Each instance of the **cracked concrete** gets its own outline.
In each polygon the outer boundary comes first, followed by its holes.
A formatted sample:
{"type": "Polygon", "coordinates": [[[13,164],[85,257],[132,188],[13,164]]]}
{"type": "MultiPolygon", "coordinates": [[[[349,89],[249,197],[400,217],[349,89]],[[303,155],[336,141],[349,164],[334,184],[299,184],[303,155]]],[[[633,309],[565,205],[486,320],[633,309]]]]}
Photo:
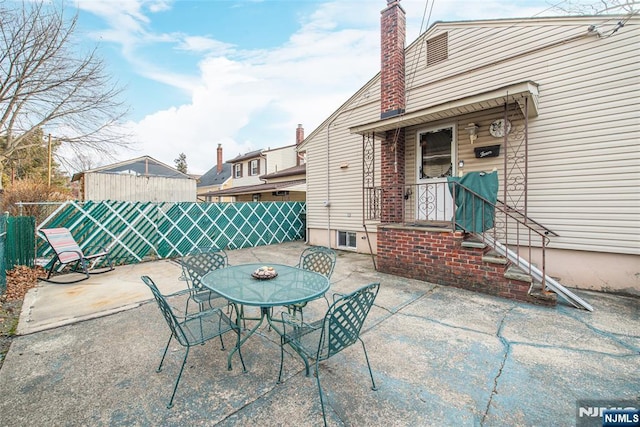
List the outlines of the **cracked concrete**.
{"type": "MultiPolygon", "coordinates": [[[[362,348],[357,344],[320,365],[320,376],[327,398],[327,416],[330,425],[374,425],[407,426],[426,425],[539,426],[576,425],[576,400],[589,399],[640,400],[640,300],[633,298],[588,292],[576,292],[595,307],[592,313],[561,305],[554,308],[534,306],[425,282],[409,280],[376,272],[369,256],[340,251],[330,291],[345,293],[372,281],[381,281],[381,291],[362,331],[378,390],[372,392],[362,348]]],[[[155,373],[169,332],[140,275],[149,274],[166,294],[184,287],[177,264],[163,261],[123,267],[74,285],[42,284],[28,294],[18,332],[0,372],[0,425],[154,425],[322,425],[316,380],[304,375],[304,364],[288,351],[285,357],[284,383],[276,385],[279,366],[279,336],[264,326],[241,347],[249,372],[243,374],[235,358],[233,371],[226,371],[226,354],[215,341],[191,350],[172,410],[165,409],[184,353],[176,343],[172,344],[163,372],[155,373]]],[[[279,245],[228,251],[231,264],[248,262],[294,264],[305,246],[301,241],[279,245]]],[[[322,298],[305,307],[305,319],[317,318],[327,309],[322,298]]],[[[178,298],[173,298],[174,306],[185,303],[178,298]]]]}

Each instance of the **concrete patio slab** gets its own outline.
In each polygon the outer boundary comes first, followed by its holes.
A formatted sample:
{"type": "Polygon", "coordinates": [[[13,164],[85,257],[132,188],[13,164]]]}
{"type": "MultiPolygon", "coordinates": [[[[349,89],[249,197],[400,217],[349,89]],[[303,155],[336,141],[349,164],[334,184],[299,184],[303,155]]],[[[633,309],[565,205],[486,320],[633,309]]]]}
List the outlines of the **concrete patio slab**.
{"type": "MultiPolygon", "coordinates": [[[[441,426],[514,426],[602,425],[598,419],[577,419],[577,403],[585,399],[640,403],[640,307],[638,299],[590,292],[578,292],[595,307],[592,313],[561,305],[554,308],[540,307],[375,272],[370,256],[340,251],[330,291],[343,293],[377,280],[382,287],[362,332],[378,389],[373,392],[361,346],[355,345],[320,365],[320,376],[327,398],[327,418],[330,425],[441,426]]],[[[179,267],[168,260],[123,267],[74,285],[41,284],[25,304],[21,326],[0,371],[0,425],[182,426],[187,425],[323,425],[315,377],[306,377],[301,359],[287,351],[285,358],[283,383],[276,384],[280,362],[279,335],[264,325],[241,348],[249,372],[243,374],[237,354],[233,356],[233,370],[226,370],[226,358],[234,338],[226,336],[227,349],[221,350],[219,340],[192,349],[172,409],[166,408],[185,351],[173,341],[162,373],[155,372],[170,333],[149,291],[138,278],[144,274],[151,276],[165,293],[184,288],[179,267]]],[[[305,246],[302,241],[228,252],[231,265],[247,262],[295,264],[305,246]]],[[[305,319],[315,319],[325,312],[327,303],[321,298],[305,307],[305,319]]],[[[184,307],[184,296],[171,298],[172,305],[184,307]]]]}
{"type": "Polygon", "coordinates": [[[18,335],[23,335],[121,311],[132,308],[149,299],[150,291],[139,278],[143,275],[151,275],[158,280],[156,284],[163,293],[173,293],[185,288],[185,283],[177,280],[182,268],[175,262],[168,260],[161,261],[119,266],[115,270],[92,276],[88,279],[77,283],[67,284],[58,284],[42,282],[27,294],[23,303],[23,308],[17,330],[18,335]]]}

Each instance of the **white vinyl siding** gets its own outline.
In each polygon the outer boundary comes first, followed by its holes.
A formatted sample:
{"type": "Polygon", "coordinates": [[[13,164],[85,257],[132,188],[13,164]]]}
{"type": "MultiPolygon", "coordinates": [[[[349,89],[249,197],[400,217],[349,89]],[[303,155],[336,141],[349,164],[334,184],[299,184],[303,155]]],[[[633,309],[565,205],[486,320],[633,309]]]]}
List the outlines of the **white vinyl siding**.
{"type": "MultiPolygon", "coordinates": [[[[540,85],[539,116],[529,120],[528,212],[530,217],[559,234],[551,240],[550,247],[568,249],[640,254],[639,236],[640,232],[640,150],[639,146],[640,124],[640,65],[635,58],[640,30],[637,25],[624,27],[625,32],[606,39],[589,36],[524,55],[520,53],[586,32],[587,23],[583,21],[572,27],[561,25],[522,25],[497,28],[441,28],[449,33],[449,59],[435,67],[419,68],[414,77],[414,89],[408,96],[408,111],[511,83],[530,80],[540,85]],[[532,44],[521,50],[513,50],[525,42],[532,44]],[[473,67],[472,73],[457,74],[473,67]],[[499,63],[492,66],[489,56],[499,63]]],[[[488,136],[488,124],[503,115],[500,109],[458,119],[458,158],[465,160],[465,171],[499,169],[502,173],[503,149],[499,158],[479,160],[474,158],[473,147],[502,144],[502,140],[488,136]],[[464,128],[470,121],[480,125],[478,140],[472,146],[464,128]]],[[[407,145],[407,177],[415,176],[415,148],[407,145]]],[[[407,141],[414,141],[414,136],[407,135],[407,141]]],[[[409,51],[407,58],[415,56],[409,51]]]]}
{"type": "MultiPolygon", "coordinates": [[[[362,205],[363,166],[362,161],[362,136],[349,133],[348,126],[352,121],[365,122],[379,119],[380,114],[379,97],[371,103],[372,93],[379,93],[374,86],[342,107],[341,111],[331,120],[325,123],[307,138],[307,223],[310,228],[325,229],[329,223],[332,230],[351,230],[359,232],[363,231],[362,205]],[[330,207],[323,206],[326,200],[330,201],[330,207]],[[340,127],[334,124],[340,122],[340,127]]],[[[380,141],[376,139],[375,172],[378,186],[380,181],[380,172],[379,153],[380,141]]]]}
{"type": "Polygon", "coordinates": [[[256,162],[259,166],[257,171],[262,171],[264,167],[264,159],[257,158],[247,160],[234,164],[234,171],[240,166],[240,177],[236,177],[235,172],[234,174],[234,178],[232,182],[232,187],[238,187],[250,185],[261,184],[262,182],[259,178],[261,172],[254,174],[252,172],[252,162],[256,162]]]}
{"type": "MultiPolygon", "coordinates": [[[[528,215],[561,236],[551,238],[550,248],[617,253],[640,254],[640,63],[637,59],[637,47],[640,43],[640,18],[633,17],[613,36],[604,39],[586,33],[589,25],[598,25],[603,34],[618,21],[600,17],[581,17],[436,24],[406,50],[407,113],[526,81],[539,85],[538,117],[529,117],[528,215]],[[426,40],[444,33],[448,35],[448,59],[426,67],[426,40]]],[[[380,84],[378,75],[315,131],[307,142],[308,220],[310,227],[362,231],[362,136],[348,134],[348,128],[377,121],[380,117],[380,84]],[[321,205],[328,197],[332,200],[329,209],[321,205]],[[341,170],[340,163],[349,162],[349,168],[341,170]]],[[[504,115],[501,107],[475,113],[412,127],[405,131],[406,151],[405,157],[406,183],[414,182],[416,174],[415,145],[416,129],[444,123],[457,123],[458,158],[465,161],[464,172],[497,169],[503,179],[504,148],[502,139],[490,137],[488,124],[504,115]],[[476,160],[473,148],[501,144],[500,157],[476,160]],[[472,145],[464,128],[471,122],[479,125],[478,138],[472,145]]],[[[524,118],[510,116],[513,127],[524,128],[524,118]]],[[[500,181],[499,199],[503,199],[503,187],[500,181]]],[[[376,158],[379,163],[379,144],[378,140],[376,158]]],[[[376,172],[378,183],[380,170],[378,166],[376,172]]]]}
{"type": "Polygon", "coordinates": [[[284,147],[265,151],[264,154],[266,157],[266,170],[262,170],[260,174],[268,174],[284,170],[291,167],[296,166],[296,149],[295,145],[291,145],[284,147]]]}

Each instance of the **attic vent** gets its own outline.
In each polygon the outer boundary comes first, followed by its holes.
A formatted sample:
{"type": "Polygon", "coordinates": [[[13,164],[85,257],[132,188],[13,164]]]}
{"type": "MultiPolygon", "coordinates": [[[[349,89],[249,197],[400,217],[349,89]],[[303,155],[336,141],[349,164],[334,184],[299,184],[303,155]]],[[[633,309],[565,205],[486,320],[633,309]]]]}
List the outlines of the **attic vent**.
{"type": "Polygon", "coordinates": [[[444,33],[430,39],[426,41],[427,47],[427,66],[431,66],[447,59],[448,57],[448,33],[444,33]]]}

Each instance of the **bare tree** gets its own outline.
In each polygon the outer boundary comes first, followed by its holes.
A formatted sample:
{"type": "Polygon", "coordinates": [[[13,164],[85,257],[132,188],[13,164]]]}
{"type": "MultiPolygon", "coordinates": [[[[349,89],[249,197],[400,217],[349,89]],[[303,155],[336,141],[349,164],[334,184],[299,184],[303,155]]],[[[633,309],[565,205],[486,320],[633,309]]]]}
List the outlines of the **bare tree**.
{"type": "Polygon", "coordinates": [[[54,154],[56,159],[61,165],[61,169],[71,176],[76,172],[80,172],[90,170],[100,166],[100,162],[92,155],[82,152],[73,154],[73,156],[59,156],[54,154]]]}
{"type": "Polygon", "coordinates": [[[590,2],[586,2],[583,0],[568,0],[560,3],[553,7],[566,13],[574,15],[582,15],[625,14],[637,14],[640,6],[638,0],[597,0],[590,2]]]}
{"type": "Polygon", "coordinates": [[[0,174],[4,169],[6,161],[18,150],[24,150],[34,145],[32,135],[39,129],[46,128],[48,132],[54,133],[55,139],[71,151],[78,153],[87,151],[110,157],[110,151],[117,147],[124,148],[130,144],[118,126],[128,109],[119,99],[122,91],[106,72],[103,60],[98,56],[95,48],[85,53],[80,53],[73,40],[78,14],[67,20],[62,6],[51,5],[40,0],[34,3],[24,1],[21,6],[0,0],[0,142],[0,174]]]}

